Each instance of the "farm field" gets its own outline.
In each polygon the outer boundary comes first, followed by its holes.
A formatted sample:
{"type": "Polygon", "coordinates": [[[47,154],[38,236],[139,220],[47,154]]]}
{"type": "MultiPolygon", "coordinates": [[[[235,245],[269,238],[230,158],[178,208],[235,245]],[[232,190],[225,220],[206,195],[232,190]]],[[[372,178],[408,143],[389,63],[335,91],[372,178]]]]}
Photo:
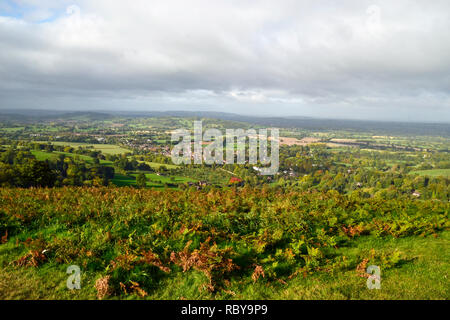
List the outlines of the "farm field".
{"type": "Polygon", "coordinates": [[[166,167],[168,169],[175,169],[179,167],[179,166],[172,164],[164,164],[152,162],[146,161],[142,161],[138,160],[138,162],[142,163],[146,163],[147,164],[151,167],[155,169],[159,169],[162,166],[166,167]]]}
{"type": "MultiPolygon", "coordinates": [[[[76,148],[81,147],[88,147],[92,146],[94,150],[98,150],[105,154],[121,154],[131,151],[129,150],[124,148],[116,145],[106,144],[99,144],[85,143],[69,142],[55,141],[51,141],[50,143],[56,145],[64,146],[68,146],[76,148]]],[[[36,141],[39,143],[48,143],[47,141],[36,141]]]]}
{"type": "MultiPolygon", "coordinates": [[[[191,182],[196,182],[196,180],[189,178],[177,176],[160,176],[154,173],[146,173],[145,175],[147,179],[147,187],[164,187],[164,184],[168,183],[169,184],[175,184],[191,182]]],[[[113,184],[120,187],[125,186],[136,186],[136,178],[138,174],[134,173],[127,175],[116,173],[113,179],[111,180],[113,184]]]]}
{"type": "Polygon", "coordinates": [[[0,132],[2,131],[9,132],[9,133],[23,130],[26,127],[2,127],[1,129],[0,127],[0,132]]]}
{"type": "MultiPolygon", "coordinates": [[[[163,184],[166,183],[181,183],[192,182],[196,182],[196,180],[189,178],[177,176],[163,176],[153,173],[149,173],[145,174],[146,178],[151,180],[152,181],[156,181],[163,184]]],[[[131,174],[136,177],[137,176],[136,172],[135,174],[131,174]]]]}

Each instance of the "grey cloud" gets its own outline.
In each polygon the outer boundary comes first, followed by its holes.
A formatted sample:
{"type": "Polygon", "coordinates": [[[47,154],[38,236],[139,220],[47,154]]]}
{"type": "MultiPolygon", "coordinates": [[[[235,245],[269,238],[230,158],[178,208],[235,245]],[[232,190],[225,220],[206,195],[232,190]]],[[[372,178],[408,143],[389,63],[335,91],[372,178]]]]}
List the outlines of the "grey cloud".
{"type": "MultiPolygon", "coordinates": [[[[426,115],[428,120],[450,121],[450,3],[446,1],[344,1],[337,4],[331,1],[154,1],[134,0],[126,5],[121,1],[101,0],[93,1],[81,0],[74,3],[80,7],[80,13],[67,14],[63,9],[58,19],[42,24],[17,19],[0,17],[0,107],[55,107],[79,108],[87,107],[144,108],[206,108],[245,112],[297,114],[337,117],[355,117],[355,109],[364,118],[420,120],[426,115]]],[[[56,1],[45,0],[36,10],[56,9],[56,1]]]]}

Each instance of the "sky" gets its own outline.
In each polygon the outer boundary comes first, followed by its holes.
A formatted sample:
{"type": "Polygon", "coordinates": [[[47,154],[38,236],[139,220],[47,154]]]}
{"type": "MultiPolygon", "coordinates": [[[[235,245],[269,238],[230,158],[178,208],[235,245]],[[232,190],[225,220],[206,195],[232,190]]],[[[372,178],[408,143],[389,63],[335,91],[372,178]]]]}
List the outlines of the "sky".
{"type": "Polygon", "coordinates": [[[269,1],[247,0],[129,0],[0,0],[0,109],[51,109],[77,111],[88,110],[118,110],[141,111],[168,110],[216,111],[258,116],[303,116],[325,118],[406,121],[450,122],[450,0],[395,0],[377,1],[285,0],[269,1]]]}

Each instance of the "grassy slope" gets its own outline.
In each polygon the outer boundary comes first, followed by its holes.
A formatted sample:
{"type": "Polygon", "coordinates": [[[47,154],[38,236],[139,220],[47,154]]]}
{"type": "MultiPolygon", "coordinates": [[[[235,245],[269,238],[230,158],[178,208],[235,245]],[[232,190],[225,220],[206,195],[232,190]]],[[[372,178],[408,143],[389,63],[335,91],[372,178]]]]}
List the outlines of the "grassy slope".
{"type": "MultiPolygon", "coordinates": [[[[358,276],[353,269],[335,275],[324,272],[305,276],[300,275],[283,283],[269,283],[263,280],[251,285],[232,284],[229,288],[236,295],[221,293],[213,298],[220,299],[386,299],[450,299],[449,263],[450,259],[450,232],[443,232],[436,238],[431,236],[423,238],[411,237],[399,239],[392,238],[382,240],[371,237],[360,239],[350,248],[344,248],[340,251],[350,259],[363,251],[367,251],[373,248],[378,251],[389,252],[394,249],[401,250],[411,259],[399,267],[381,272],[381,290],[370,290],[366,288],[366,279],[358,276]]],[[[82,278],[82,289],[78,291],[71,291],[66,288],[66,265],[49,264],[38,268],[22,268],[6,267],[0,269],[0,299],[96,299],[94,284],[99,275],[94,272],[84,272],[82,278]]],[[[211,294],[197,289],[205,279],[202,274],[196,271],[190,271],[176,277],[163,280],[153,292],[149,292],[148,299],[211,299],[211,294]]],[[[8,252],[14,245],[10,243],[0,246],[1,261],[8,256],[8,252]]],[[[139,298],[134,295],[128,298],[139,298]]]]}
{"type": "MultiPolygon", "coordinates": [[[[316,299],[450,299],[450,267],[449,263],[450,259],[450,232],[444,232],[437,238],[432,237],[422,238],[412,237],[400,239],[393,238],[380,240],[374,237],[360,239],[350,248],[342,248],[339,252],[350,259],[355,258],[362,252],[369,252],[372,248],[377,251],[390,253],[394,250],[400,250],[411,260],[397,268],[381,272],[381,290],[368,290],[366,284],[366,279],[358,276],[354,270],[349,270],[341,273],[331,274],[325,272],[304,276],[300,275],[283,283],[269,283],[262,281],[250,286],[246,285],[233,285],[228,289],[236,293],[236,296],[225,294],[215,298],[224,299],[299,299],[303,300],[316,299]]],[[[197,275],[193,274],[168,281],[152,294],[151,299],[176,299],[183,297],[189,299],[209,298],[190,288],[192,284],[202,280],[197,275]]]]}
{"type": "MultiPolygon", "coordinates": [[[[296,194],[285,195],[283,200],[275,193],[275,202],[263,202],[267,199],[257,191],[249,192],[237,199],[233,190],[218,193],[154,191],[129,189],[62,188],[58,189],[0,189],[0,237],[8,229],[10,234],[6,243],[0,245],[0,299],[96,299],[95,281],[111,271],[111,261],[131,250],[138,254],[145,248],[152,248],[167,258],[171,251],[180,251],[190,239],[198,247],[200,241],[213,233],[221,246],[232,244],[239,253],[236,262],[242,266],[231,278],[228,285],[214,293],[198,289],[206,280],[205,275],[192,269],[185,273],[173,265],[169,274],[150,268],[143,269],[137,265],[129,271],[122,271],[125,279],[133,279],[144,285],[150,299],[381,299],[449,299],[449,248],[450,232],[443,231],[420,237],[424,230],[442,230],[442,224],[447,225],[448,205],[430,201],[428,206],[416,210],[416,205],[422,202],[408,200],[408,211],[403,211],[402,218],[411,221],[399,220],[395,201],[362,200],[361,204],[353,204],[342,197],[336,203],[333,196],[306,194],[299,200],[296,194]],[[298,264],[291,267],[287,274],[261,278],[254,283],[251,277],[251,262],[245,262],[246,256],[270,269],[271,260],[265,261],[273,255],[275,250],[286,248],[284,242],[275,242],[260,254],[249,251],[249,247],[259,248],[258,243],[282,230],[286,241],[298,236],[298,230],[305,223],[309,227],[300,233],[315,242],[322,241],[314,236],[319,225],[328,231],[331,225],[346,223],[349,214],[367,230],[380,231],[374,218],[383,219],[387,224],[398,223],[403,237],[395,238],[389,235],[367,235],[349,238],[336,249],[321,245],[329,258],[336,257],[349,263],[329,270],[313,271],[290,278],[298,264]],[[382,290],[367,290],[365,279],[358,276],[355,269],[362,259],[370,256],[372,248],[381,256],[391,257],[395,251],[401,252],[402,258],[396,264],[382,268],[382,290]],[[25,244],[28,238],[44,240],[50,258],[38,267],[19,267],[12,262],[25,255],[30,250],[25,244]],[[72,264],[80,265],[83,271],[81,291],[72,292],[66,288],[66,268],[72,264]],[[334,211],[313,210],[318,204],[330,206],[334,211]],[[360,209],[366,204],[378,209],[370,213],[360,209]],[[246,206],[252,207],[255,211],[247,212],[246,206]],[[275,232],[267,233],[276,225],[275,232]],[[282,203],[290,205],[283,209],[282,203]],[[235,208],[236,201],[242,203],[235,208]],[[187,232],[181,231],[187,226],[187,232]]],[[[138,298],[134,294],[115,296],[114,298],[138,298]]]]}

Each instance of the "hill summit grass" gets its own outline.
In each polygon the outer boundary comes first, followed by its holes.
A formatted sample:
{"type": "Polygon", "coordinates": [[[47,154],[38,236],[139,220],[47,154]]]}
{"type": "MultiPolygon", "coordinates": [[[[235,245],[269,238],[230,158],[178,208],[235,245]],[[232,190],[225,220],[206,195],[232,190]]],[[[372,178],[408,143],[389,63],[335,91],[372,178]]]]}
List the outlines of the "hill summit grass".
{"type": "Polygon", "coordinates": [[[107,188],[66,187],[55,189],[38,189],[0,188],[0,299],[449,299],[449,239],[449,202],[432,200],[417,200],[406,197],[388,200],[339,194],[335,192],[307,192],[245,187],[241,189],[162,191],[128,188],[107,188]],[[381,290],[370,290],[366,288],[367,275],[365,271],[370,264],[381,267],[381,290]],[[77,264],[81,269],[81,290],[68,290],[66,268],[77,264]]]}

